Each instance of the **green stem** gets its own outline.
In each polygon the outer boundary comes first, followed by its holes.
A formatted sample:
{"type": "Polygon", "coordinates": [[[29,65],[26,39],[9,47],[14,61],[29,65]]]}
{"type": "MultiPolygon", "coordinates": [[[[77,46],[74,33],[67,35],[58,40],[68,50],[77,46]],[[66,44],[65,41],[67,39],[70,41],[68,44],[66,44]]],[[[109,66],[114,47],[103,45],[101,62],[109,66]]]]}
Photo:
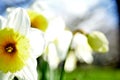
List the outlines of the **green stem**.
{"type": "MultiPolygon", "coordinates": [[[[61,80],[63,80],[63,77],[65,73],[64,69],[66,58],[65,59],[63,62],[61,66],[60,79],[61,80]]],[[[67,51],[67,55],[71,49],[71,46],[73,38],[72,38],[68,49],[67,51]]],[[[73,35],[74,35],[74,34],[73,33],[73,35]]]]}
{"type": "Polygon", "coordinates": [[[54,70],[50,68],[50,80],[54,80],[54,74],[55,76],[54,71],[54,70]]]}
{"type": "Polygon", "coordinates": [[[61,67],[60,78],[60,80],[63,80],[64,72],[65,74],[64,70],[65,60],[64,60],[61,67]]]}
{"type": "Polygon", "coordinates": [[[47,65],[48,65],[46,61],[43,61],[45,60],[41,57],[39,57],[38,60],[38,69],[41,73],[41,79],[39,80],[47,80],[47,74],[46,76],[47,72],[47,65]]]}

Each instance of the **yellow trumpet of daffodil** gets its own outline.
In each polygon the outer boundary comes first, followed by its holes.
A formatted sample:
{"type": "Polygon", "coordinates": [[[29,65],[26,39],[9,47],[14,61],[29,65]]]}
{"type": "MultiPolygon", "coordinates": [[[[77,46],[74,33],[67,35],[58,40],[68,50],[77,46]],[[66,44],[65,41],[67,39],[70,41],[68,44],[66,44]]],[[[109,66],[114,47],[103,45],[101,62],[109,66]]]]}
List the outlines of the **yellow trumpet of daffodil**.
{"type": "Polygon", "coordinates": [[[31,24],[32,27],[37,28],[45,32],[48,26],[48,22],[46,18],[41,14],[35,11],[31,10],[27,10],[28,14],[30,18],[31,24]]]}
{"type": "Polygon", "coordinates": [[[26,62],[26,61],[30,55],[29,52],[30,54],[30,46],[29,41],[25,36],[20,34],[20,33],[14,31],[13,29],[9,28],[3,28],[5,29],[1,29],[0,32],[0,65],[1,63],[0,70],[2,70],[4,72],[9,72],[7,71],[14,72],[15,72],[21,69],[25,66],[26,62]]]}

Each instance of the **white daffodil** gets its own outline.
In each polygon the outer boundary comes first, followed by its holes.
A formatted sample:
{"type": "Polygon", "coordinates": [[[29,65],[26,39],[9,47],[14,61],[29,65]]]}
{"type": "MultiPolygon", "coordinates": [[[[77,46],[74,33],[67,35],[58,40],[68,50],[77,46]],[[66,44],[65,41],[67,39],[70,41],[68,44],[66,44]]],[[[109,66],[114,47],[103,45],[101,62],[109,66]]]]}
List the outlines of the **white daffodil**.
{"type": "Polygon", "coordinates": [[[57,68],[58,64],[65,59],[68,49],[69,48],[72,37],[72,32],[67,30],[65,30],[65,23],[63,19],[61,18],[63,17],[57,16],[57,15],[53,13],[54,14],[52,15],[48,15],[49,13],[51,14],[53,14],[48,11],[47,10],[43,10],[43,12],[35,11],[29,9],[28,12],[29,16],[31,19],[31,24],[33,24],[33,26],[31,26],[41,30],[45,32],[45,39],[47,43],[46,42],[46,47],[45,56],[47,56],[47,59],[46,59],[48,62],[50,67],[54,69],[57,68]],[[38,22],[40,23],[42,24],[38,24],[38,22]]]}
{"type": "Polygon", "coordinates": [[[63,30],[60,35],[57,36],[54,42],[54,43],[56,46],[58,52],[58,56],[62,62],[64,59],[65,59],[68,52],[68,50],[70,46],[73,35],[71,31],[67,30],[63,30]]]}
{"type": "Polygon", "coordinates": [[[65,22],[62,17],[58,15],[48,8],[50,7],[43,2],[45,1],[40,2],[42,1],[36,1],[36,2],[32,4],[28,10],[28,13],[31,20],[31,24],[33,24],[32,28],[33,27],[34,27],[44,31],[45,33],[45,37],[48,42],[53,41],[54,41],[55,38],[60,34],[61,34],[61,30],[62,32],[65,28],[66,27],[65,22]],[[42,24],[39,24],[40,23],[42,24]]]}
{"type": "Polygon", "coordinates": [[[11,12],[8,16],[8,17],[5,21],[1,21],[4,19],[0,19],[0,53],[0,80],[12,80],[15,76],[20,80],[37,80],[37,71],[36,69],[37,65],[36,58],[41,55],[44,48],[44,42],[43,33],[39,30],[32,28],[30,28],[30,21],[27,13],[24,9],[20,8],[17,8],[11,12]]]}
{"type": "Polygon", "coordinates": [[[65,28],[65,23],[63,19],[61,18],[63,17],[57,16],[54,14],[56,16],[51,16],[50,18],[50,15],[45,14],[47,13],[41,13],[43,12],[40,13],[36,11],[30,10],[31,9],[27,10],[28,14],[30,18],[31,23],[31,27],[32,27],[42,30],[44,33],[45,31],[45,37],[48,42],[51,41],[53,41],[57,36],[61,34],[61,30],[62,32],[65,28]]]}
{"type": "Polygon", "coordinates": [[[56,69],[61,61],[65,60],[66,56],[68,52],[69,47],[72,39],[72,32],[65,30],[63,31],[62,31],[60,35],[57,36],[54,40],[55,41],[50,42],[47,46],[45,54],[47,54],[48,59],[48,63],[50,66],[50,68],[55,69],[56,69]]]}
{"type": "Polygon", "coordinates": [[[55,47],[56,51],[56,56],[53,57],[57,57],[55,58],[60,60],[56,63],[56,60],[52,61],[49,61],[53,59],[52,55],[51,56],[49,51],[47,52],[49,59],[48,58],[48,63],[51,62],[55,64],[55,65],[49,67],[56,69],[60,62],[64,60],[66,58],[67,52],[71,42],[72,36],[72,32],[67,30],[65,30],[65,24],[64,20],[60,17],[58,17],[51,19],[51,20],[48,25],[48,28],[45,33],[45,38],[47,42],[47,45],[45,46],[49,46],[49,43],[53,43],[55,47]],[[52,59],[50,59],[51,57],[52,59]],[[55,66],[57,67],[54,67],[55,66]]]}
{"type": "Polygon", "coordinates": [[[73,34],[72,36],[72,32],[64,29],[65,25],[64,21],[59,17],[55,19],[52,21],[52,19],[49,27],[48,25],[48,28],[45,34],[45,38],[47,42],[47,45],[45,46],[49,46],[49,43],[53,43],[55,47],[56,51],[56,56],[53,56],[57,58],[55,59],[58,59],[60,60],[56,63],[56,60],[54,59],[53,61],[50,61],[51,60],[53,59],[52,55],[51,56],[49,50],[48,53],[47,52],[49,59],[48,63],[49,61],[53,63],[56,65],[54,65],[49,67],[56,69],[60,62],[64,60],[65,59],[70,45],[72,38],[73,34]],[[57,65],[55,66],[57,67],[52,67],[54,66],[57,65]],[[50,59],[51,57],[52,59],[50,59]]]}
{"type": "Polygon", "coordinates": [[[71,47],[75,50],[75,54],[77,58],[81,61],[83,61],[89,64],[92,63],[93,59],[92,54],[92,49],[88,43],[87,37],[84,35],[80,33],[76,33],[73,38],[73,39],[71,47]]]}

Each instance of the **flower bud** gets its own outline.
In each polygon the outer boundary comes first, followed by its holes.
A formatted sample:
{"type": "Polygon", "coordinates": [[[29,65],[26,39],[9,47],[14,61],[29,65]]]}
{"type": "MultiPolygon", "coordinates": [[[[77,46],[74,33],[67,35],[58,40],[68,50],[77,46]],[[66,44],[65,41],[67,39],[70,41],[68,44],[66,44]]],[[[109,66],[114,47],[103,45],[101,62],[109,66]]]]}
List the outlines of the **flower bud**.
{"type": "Polygon", "coordinates": [[[77,66],[77,59],[73,51],[70,51],[67,57],[66,58],[65,64],[64,68],[66,72],[72,72],[74,69],[75,71],[75,69],[77,66]]]}
{"type": "Polygon", "coordinates": [[[109,43],[105,35],[101,32],[97,31],[93,31],[92,33],[87,34],[88,41],[93,50],[94,51],[103,53],[108,52],[109,48],[109,43]]]}

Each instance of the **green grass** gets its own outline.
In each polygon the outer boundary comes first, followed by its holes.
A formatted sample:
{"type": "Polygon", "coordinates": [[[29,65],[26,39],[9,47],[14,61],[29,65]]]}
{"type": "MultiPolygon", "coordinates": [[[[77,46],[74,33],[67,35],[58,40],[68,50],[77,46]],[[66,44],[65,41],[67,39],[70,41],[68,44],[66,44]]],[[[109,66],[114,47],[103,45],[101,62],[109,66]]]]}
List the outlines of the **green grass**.
{"type": "Polygon", "coordinates": [[[106,67],[97,67],[93,66],[95,67],[91,66],[93,67],[78,67],[77,69],[70,73],[66,73],[66,71],[63,78],[63,80],[120,80],[120,70],[106,67]]]}
{"type": "MultiPolygon", "coordinates": [[[[69,72],[63,72],[63,76],[61,80],[120,80],[120,69],[116,69],[111,67],[103,66],[105,67],[100,66],[86,65],[82,65],[78,67],[72,72],[67,73],[69,72]]],[[[47,62],[43,61],[45,60],[40,60],[39,64],[40,63],[39,65],[38,63],[38,68],[37,68],[38,70],[39,80],[50,80],[50,78],[52,78],[51,80],[60,80],[61,69],[63,68],[59,67],[59,69],[55,70],[51,72],[51,71],[48,66],[47,62]]]]}

